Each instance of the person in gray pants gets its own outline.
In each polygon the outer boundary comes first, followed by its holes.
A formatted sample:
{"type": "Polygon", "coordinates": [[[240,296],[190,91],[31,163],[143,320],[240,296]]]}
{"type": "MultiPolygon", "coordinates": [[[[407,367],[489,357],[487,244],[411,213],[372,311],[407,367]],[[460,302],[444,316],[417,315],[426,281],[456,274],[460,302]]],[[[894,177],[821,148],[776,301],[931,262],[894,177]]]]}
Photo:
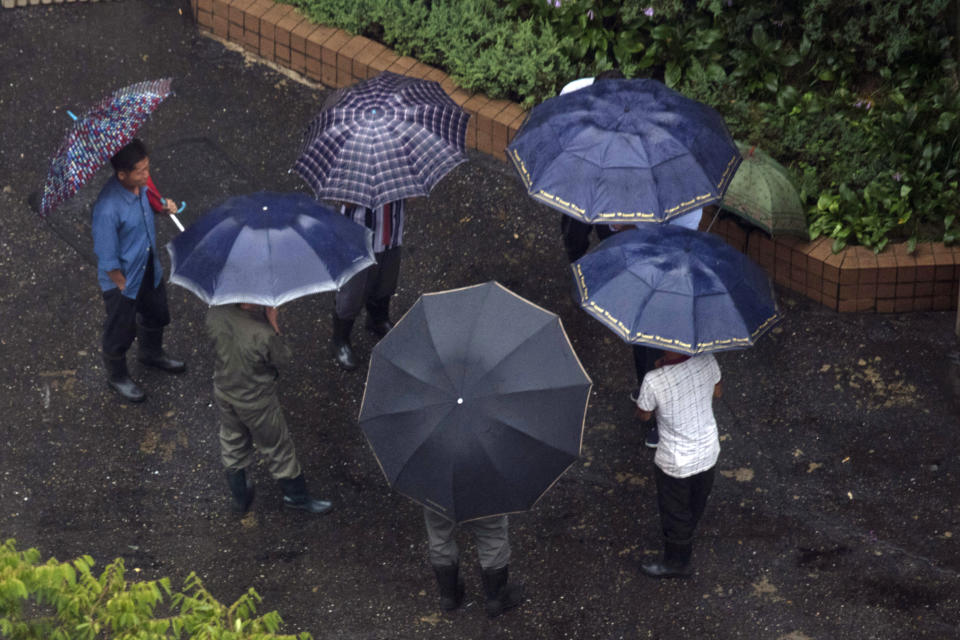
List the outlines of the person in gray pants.
{"type": "MultiPolygon", "coordinates": [[[[477,547],[485,596],[485,611],[491,619],[520,604],[523,598],[523,584],[508,583],[509,572],[510,548],[508,534],[508,516],[498,515],[460,523],[461,528],[471,531],[477,547]]],[[[441,598],[441,608],[448,611],[457,609],[462,603],[465,591],[464,584],[459,572],[459,551],[455,538],[457,524],[425,507],[424,511],[429,549],[429,558],[437,580],[441,598]]]]}

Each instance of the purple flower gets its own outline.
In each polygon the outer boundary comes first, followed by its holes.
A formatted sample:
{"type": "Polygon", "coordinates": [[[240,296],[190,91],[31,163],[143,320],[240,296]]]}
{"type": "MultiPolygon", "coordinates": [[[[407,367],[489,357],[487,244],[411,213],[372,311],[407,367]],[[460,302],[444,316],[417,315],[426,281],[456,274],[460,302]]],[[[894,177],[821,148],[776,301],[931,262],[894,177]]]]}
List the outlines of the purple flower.
{"type": "Polygon", "coordinates": [[[872,109],[873,105],[872,100],[866,99],[861,99],[855,102],[853,106],[857,108],[862,108],[868,110],[872,109]]]}
{"type": "Polygon", "coordinates": [[[643,13],[648,17],[653,17],[654,13],[654,11],[653,7],[649,7],[645,9],[644,9],[643,13]]]}
{"type": "Polygon", "coordinates": [[[733,3],[733,0],[726,0],[726,3],[727,7],[732,7],[733,3]]]}
{"type": "Polygon", "coordinates": [[[587,15],[588,19],[592,21],[595,18],[594,13],[592,10],[588,10],[587,15]]]}
{"type": "Polygon", "coordinates": [[[899,182],[901,182],[903,177],[901,173],[899,172],[895,172],[892,177],[894,181],[899,182]]]}
{"type": "Polygon", "coordinates": [[[551,5],[555,8],[560,8],[561,6],[561,0],[547,0],[547,5],[551,5]]]}

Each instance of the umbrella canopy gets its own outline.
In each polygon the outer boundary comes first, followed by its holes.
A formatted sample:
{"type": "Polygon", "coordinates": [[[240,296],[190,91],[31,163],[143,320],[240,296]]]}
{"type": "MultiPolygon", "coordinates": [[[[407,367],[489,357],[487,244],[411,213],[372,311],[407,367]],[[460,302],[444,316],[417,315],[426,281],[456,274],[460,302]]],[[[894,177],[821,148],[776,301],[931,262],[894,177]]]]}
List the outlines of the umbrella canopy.
{"type": "Polygon", "coordinates": [[[41,216],[45,215],[59,204],[77,192],[96,172],[107,161],[134,138],[137,131],[152,111],[172,92],[170,87],[172,80],[168,79],[139,82],[120,89],[100,101],[75,121],[71,129],[52,159],[43,190],[39,211],[41,216]]]}
{"type": "Polygon", "coordinates": [[[172,260],[170,281],[186,288],[211,305],[245,302],[275,307],[301,296],[336,289],[358,272],[374,264],[371,231],[321,205],[305,194],[259,192],[230,198],[206,214],[166,245],[172,260]]]}
{"type": "Polygon", "coordinates": [[[362,429],[389,483],[395,490],[456,522],[529,509],[579,455],[591,382],[575,354],[557,316],[525,300],[494,281],[479,285],[423,295],[373,350],[359,420],[362,429]]]}
{"type": "Polygon", "coordinates": [[[780,319],[771,282],[761,268],[716,236],[671,225],[645,225],[612,235],[571,266],[582,308],[610,328],[625,341],[690,354],[746,348],[780,319]]]}
{"type": "Polygon", "coordinates": [[[742,159],[720,115],[708,106],[689,99],[652,79],[612,79],[599,81],[586,88],[551,98],[536,106],[506,151],[532,197],[581,221],[591,223],[663,222],[720,200],[742,159]]]}
{"type": "Polygon", "coordinates": [[[796,235],[809,240],[809,232],[801,199],[786,169],[768,154],[752,146],[737,142],[744,159],[734,176],[721,202],[721,207],[743,218],[772,235],[796,235]]]}
{"type": "Polygon", "coordinates": [[[322,110],[309,126],[304,146],[294,168],[321,199],[344,201],[370,207],[410,197],[426,195],[453,168],[465,161],[465,134],[469,115],[450,99],[437,82],[407,77],[384,71],[376,77],[360,83],[339,95],[334,104],[322,110]]]}

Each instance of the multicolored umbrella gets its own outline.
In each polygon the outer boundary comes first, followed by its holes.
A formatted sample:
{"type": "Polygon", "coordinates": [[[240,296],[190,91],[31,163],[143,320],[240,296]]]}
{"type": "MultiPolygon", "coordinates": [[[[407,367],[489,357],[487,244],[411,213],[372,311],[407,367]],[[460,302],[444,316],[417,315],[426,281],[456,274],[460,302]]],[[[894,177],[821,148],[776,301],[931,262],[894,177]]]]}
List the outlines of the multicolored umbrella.
{"type": "Polygon", "coordinates": [[[715,235],[690,230],[674,225],[642,225],[613,235],[571,266],[582,308],[612,330],[625,341],[692,355],[707,352],[742,349],[750,346],[780,319],[772,285],[763,269],[715,235]]]}
{"type": "Polygon", "coordinates": [[[465,134],[469,115],[447,96],[438,83],[385,72],[336,95],[332,105],[322,110],[309,126],[303,148],[294,168],[314,191],[318,199],[344,201],[372,208],[404,198],[426,195],[451,170],[465,160],[465,134]]]}
{"type": "Polygon", "coordinates": [[[592,383],[573,350],[557,316],[525,300],[494,281],[478,285],[423,295],[373,350],[359,418],[360,425],[391,487],[455,522],[529,509],[579,456],[588,401],[592,383]]]}
{"type": "Polygon", "coordinates": [[[591,86],[548,99],[533,109],[515,138],[506,149],[530,196],[585,223],[618,223],[663,222],[720,200],[742,159],[721,116],[714,109],[690,99],[651,79],[611,79],[594,82],[591,86]]]}
{"type": "Polygon", "coordinates": [[[200,218],[166,245],[171,257],[171,282],[186,288],[211,305],[245,302],[275,307],[301,296],[336,289],[360,271],[374,264],[371,231],[320,204],[306,194],[260,192],[230,198],[200,218]]]}
{"type": "Polygon", "coordinates": [[[52,159],[44,187],[39,209],[40,215],[44,216],[59,204],[73,195],[118,151],[133,139],[138,129],[157,106],[172,93],[171,78],[140,82],[122,88],[103,99],[74,121],[73,126],[52,159]]]}
{"type": "Polygon", "coordinates": [[[736,214],[771,235],[796,235],[809,240],[809,232],[801,199],[786,169],[768,154],[753,146],[737,142],[744,158],[728,188],[720,205],[724,209],[736,214]]]}

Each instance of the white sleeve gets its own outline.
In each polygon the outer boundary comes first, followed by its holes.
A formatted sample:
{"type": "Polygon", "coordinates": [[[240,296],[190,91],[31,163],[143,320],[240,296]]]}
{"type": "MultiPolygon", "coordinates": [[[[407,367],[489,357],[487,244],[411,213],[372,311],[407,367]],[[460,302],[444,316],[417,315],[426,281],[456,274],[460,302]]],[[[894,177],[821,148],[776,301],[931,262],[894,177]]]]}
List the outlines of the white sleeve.
{"type": "Polygon", "coordinates": [[[655,411],[657,407],[657,403],[655,394],[652,383],[651,371],[645,375],[641,386],[637,401],[637,406],[644,411],[655,411]]]}

